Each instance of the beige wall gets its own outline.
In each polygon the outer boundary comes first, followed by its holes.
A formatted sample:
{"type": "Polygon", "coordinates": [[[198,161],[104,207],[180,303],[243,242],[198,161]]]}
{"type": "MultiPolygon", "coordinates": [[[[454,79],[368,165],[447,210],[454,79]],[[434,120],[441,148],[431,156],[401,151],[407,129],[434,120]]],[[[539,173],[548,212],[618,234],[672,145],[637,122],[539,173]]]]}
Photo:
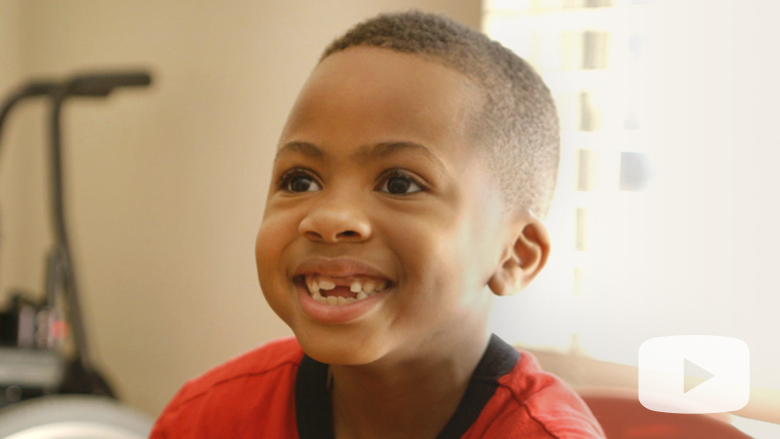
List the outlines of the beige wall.
{"type": "MultiPolygon", "coordinates": [[[[0,11],[0,91],[5,94],[24,77],[68,74],[89,68],[149,67],[155,75],[152,89],[116,93],[109,99],[72,101],[65,112],[66,175],[71,236],[84,302],[84,312],[94,355],[125,401],[154,416],[186,379],[252,347],[290,332],[265,304],[256,280],[253,247],[267,188],[273,148],[291,102],[327,42],[356,22],[381,11],[415,8],[440,11],[476,27],[480,20],[480,0],[376,0],[219,2],[215,1],[95,1],[1,0],[0,11]]],[[[0,224],[3,238],[0,259],[0,288],[20,287],[40,293],[43,287],[43,260],[50,236],[45,167],[44,104],[32,102],[11,115],[0,159],[0,224]]]]}

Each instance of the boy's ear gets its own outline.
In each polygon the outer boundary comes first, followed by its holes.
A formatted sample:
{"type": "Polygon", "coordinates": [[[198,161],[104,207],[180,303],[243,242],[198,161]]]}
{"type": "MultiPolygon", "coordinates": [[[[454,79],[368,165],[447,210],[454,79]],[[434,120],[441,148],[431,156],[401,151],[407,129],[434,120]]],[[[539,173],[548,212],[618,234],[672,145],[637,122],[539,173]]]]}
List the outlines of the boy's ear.
{"type": "Polygon", "coordinates": [[[527,286],[545,266],[550,252],[550,241],[545,225],[531,212],[527,210],[518,214],[510,224],[510,235],[502,254],[500,265],[488,282],[489,288],[497,295],[502,296],[517,293],[527,286]]]}

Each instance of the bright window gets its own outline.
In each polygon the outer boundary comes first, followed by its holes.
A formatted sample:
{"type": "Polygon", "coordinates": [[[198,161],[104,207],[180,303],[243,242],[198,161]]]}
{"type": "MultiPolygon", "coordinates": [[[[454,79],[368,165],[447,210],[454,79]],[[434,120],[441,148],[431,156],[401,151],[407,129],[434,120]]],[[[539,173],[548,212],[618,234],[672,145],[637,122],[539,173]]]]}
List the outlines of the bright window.
{"type": "Polygon", "coordinates": [[[486,0],[483,30],[533,64],[551,87],[562,121],[562,155],[557,193],[547,223],[553,238],[553,252],[548,267],[526,291],[497,303],[492,330],[506,339],[528,346],[591,356],[601,360],[636,365],[638,347],[645,339],[668,335],[701,334],[731,336],[744,340],[751,349],[751,385],[780,390],[780,352],[777,348],[780,302],[776,274],[780,261],[780,207],[776,193],[780,185],[780,136],[777,131],[780,68],[775,45],[780,33],[769,17],[778,17],[780,6],[775,2],[607,0],[486,0]]]}

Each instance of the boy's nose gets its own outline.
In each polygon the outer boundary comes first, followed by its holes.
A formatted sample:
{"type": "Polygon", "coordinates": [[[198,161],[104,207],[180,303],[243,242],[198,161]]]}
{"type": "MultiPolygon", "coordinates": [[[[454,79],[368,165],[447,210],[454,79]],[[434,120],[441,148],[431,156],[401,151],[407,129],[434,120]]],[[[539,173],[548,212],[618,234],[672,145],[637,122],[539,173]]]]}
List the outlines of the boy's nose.
{"type": "Polygon", "coordinates": [[[360,210],[353,206],[330,202],[322,204],[309,213],[299,224],[299,233],[306,238],[316,242],[334,243],[347,242],[360,242],[369,238],[371,234],[370,222],[360,210]]]}

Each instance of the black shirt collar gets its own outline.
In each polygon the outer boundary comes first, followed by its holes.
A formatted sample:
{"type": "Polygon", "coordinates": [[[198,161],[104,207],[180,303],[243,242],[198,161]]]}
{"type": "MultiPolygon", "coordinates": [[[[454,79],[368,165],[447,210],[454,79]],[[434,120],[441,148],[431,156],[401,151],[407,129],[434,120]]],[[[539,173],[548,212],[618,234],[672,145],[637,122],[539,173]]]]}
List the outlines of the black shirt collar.
{"type": "MultiPolygon", "coordinates": [[[[499,379],[513,369],[520,356],[518,351],[493,334],[485,351],[473,374],[462,399],[454,414],[437,437],[437,439],[451,439],[460,438],[476,420],[484,407],[496,391],[499,379]]],[[[304,355],[297,373],[295,390],[296,420],[300,439],[334,439],[331,411],[331,401],[328,389],[328,365],[304,355]]]]}

